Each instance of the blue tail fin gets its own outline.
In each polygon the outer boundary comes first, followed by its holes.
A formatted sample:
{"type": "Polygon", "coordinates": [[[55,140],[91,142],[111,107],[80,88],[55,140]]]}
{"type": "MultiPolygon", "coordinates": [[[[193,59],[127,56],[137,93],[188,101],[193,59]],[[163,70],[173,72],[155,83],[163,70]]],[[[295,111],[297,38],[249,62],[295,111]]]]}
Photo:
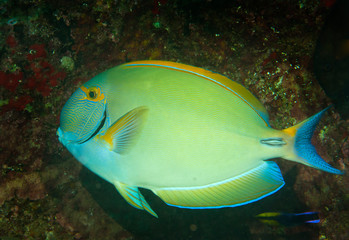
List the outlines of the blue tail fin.
{"type": "Polygon", "coordinates": [[[314,147],[311,143],[311,139],[314,131],[319,121],[323,115],[328,109],[328,107],[313,116],[294,126],[283,130],[286,133],[294,137],[294,152],[296,156],[288,158],[290,160],[296,161],[315,168],[328,172],[336,174],[343,174],[342,171],[334,168],[327,163],[319,156],[314,147]],[[296,159],[293,158],[296,157],[296,159]]]}

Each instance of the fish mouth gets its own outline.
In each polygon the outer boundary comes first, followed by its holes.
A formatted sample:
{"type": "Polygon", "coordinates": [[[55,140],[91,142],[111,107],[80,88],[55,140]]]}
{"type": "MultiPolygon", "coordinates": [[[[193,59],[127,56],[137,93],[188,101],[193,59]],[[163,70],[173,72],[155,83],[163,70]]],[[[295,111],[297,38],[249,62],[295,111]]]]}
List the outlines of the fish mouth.
{"type": "Polygon", "coordinates": [[[93,138],[98,134],[105,124],[107,117],[107,111],[105,108],[103,115],[103,117],[99,125],[95,131],[85,140],[78,141],[77,144],[82,144],[88,141],[93,138]]]}

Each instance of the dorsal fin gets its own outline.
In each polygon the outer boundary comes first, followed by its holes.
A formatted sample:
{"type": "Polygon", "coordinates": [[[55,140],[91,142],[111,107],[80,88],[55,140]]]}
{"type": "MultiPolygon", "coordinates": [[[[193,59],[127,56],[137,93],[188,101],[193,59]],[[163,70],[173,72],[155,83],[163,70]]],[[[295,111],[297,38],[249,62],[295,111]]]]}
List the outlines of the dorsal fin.
{"type": "Polygon", "coordinates": [[[175,71],[179,71],[198,76],[204,79],[214,83],[229,91],[238,97],[256,112],[264,121],[269,126],[269,117],[267,111],[257,98],[243,86],[240,84],[220,74],[209,71],[202,68],[192,66],[179,63],[172,62],[166,61],[160,61],[146,60],[144,61],[137,61],[124,64],[119,67],[125,68],[136,67],[146,67],[163,68],[175,71]]]}

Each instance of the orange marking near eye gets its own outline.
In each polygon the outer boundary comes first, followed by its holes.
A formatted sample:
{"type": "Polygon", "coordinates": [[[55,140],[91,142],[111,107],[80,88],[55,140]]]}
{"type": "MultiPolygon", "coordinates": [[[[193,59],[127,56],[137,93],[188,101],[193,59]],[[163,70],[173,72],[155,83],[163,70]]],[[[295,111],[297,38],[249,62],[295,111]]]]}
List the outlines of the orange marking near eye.
{"type": "Polygon", "coordinates": [[[105,99],[105,95],[102,93],[101,92],[100,88],[98,87],[94,87],[86,88],[85,86],[81,86],[80,88],[86,95],[87,96],[83,98],[80,100],[84,100],[86,99],[90,101],[98,102],[104,99],[105,99]],[[95,90],[97,95],[97,97],[93,99],[91,97],[90,99],[89,93],[91,90],[95,90]]]}

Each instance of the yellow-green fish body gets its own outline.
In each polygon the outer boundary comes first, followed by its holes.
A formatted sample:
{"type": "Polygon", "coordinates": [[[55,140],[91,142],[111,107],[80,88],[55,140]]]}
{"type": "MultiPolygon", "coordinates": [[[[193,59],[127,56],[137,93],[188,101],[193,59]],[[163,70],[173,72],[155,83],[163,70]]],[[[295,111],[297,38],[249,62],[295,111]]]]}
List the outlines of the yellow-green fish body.
{"type": "Polygon", "coordinates": [[[198,68],[182,64],[160,61],[140,61],[125,64],[111,69],[93,78],[77,90],[63,108],[61,116],[61,125],[58,131],[59,139],[78,160],[91,170],[114,185],[125,199],[132,205],[140,209],[144,209],[156,216],[139,192],[138,187],[150,189],[169,205],[192,208],[209,208],[241,205],[256,201],[280,189],[285,184],[277,164],[266,160],[279,157],[295,161],[333,173],[342,173],[324,162],[310,143],[312,132],[324,111],[291,128],[281,131],[270,128],[268,122],[268,115],[265,109],[257,99],[241,85],[221,75],[198,68]]]}

